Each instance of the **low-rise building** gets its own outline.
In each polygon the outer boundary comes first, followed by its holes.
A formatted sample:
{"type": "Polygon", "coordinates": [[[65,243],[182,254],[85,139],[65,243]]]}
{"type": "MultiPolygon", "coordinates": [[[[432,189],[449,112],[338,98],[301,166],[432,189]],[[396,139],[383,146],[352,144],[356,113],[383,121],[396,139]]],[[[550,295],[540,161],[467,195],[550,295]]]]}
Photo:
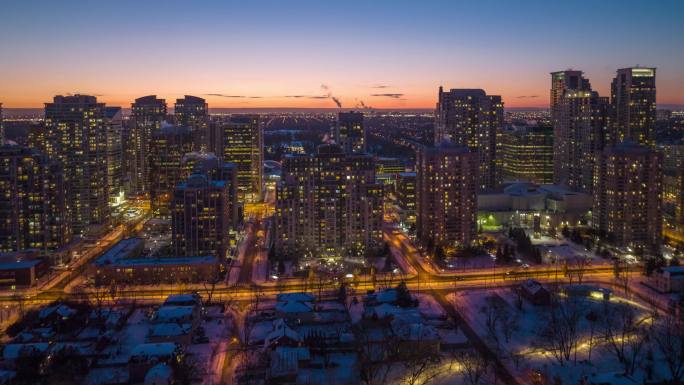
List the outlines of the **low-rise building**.
{"type": "Polygon", "coordinates": [[[478,224],[485,229],[499,229],[503,227],[516,227],[529,228],[537,230],[560,230],[563,226],[573,227],[587,225],[590,218],[592,206],[592,196],[585,193],[570,190],[558,185],[537,185],[532,183],[522,182],[508,185],[501,192],[478,194],[478,224]]]}
{"type": "Polygon", "coordinates": [[[536,305],[546,305],[550,304],[551,300],[550,292],[539,282],[532,279],[528,279],[518,286],[517,290],[523,297],[527,299],[531,302],[536,305]]]}
{"type": "Polygon", "coordinates": [[[173,283],[182,282],[197,282],[215,279],[224,269],[217,256],[186,256],[178,257],[174,256],[149,258],[142,256],[144,241],[138,238],[129,238],[121,241],[96,260],[90,268],[97,285],[105,285],[113,282],[136,284],[145,284],[165,282],[173,283]]]}
{"type": "Polygon", "coordinates": [[[43,259],[37,258],[38,252],[25,251],[19,252],[0,253],[0,287],[31,287],[35,285],[38,279],[44,275],[48,270],[48,263],[43,259]]]}
{"type": "Polygon", "coordinates": [[[162,343],[149,343],[137,345],[131,352],[129,360],[129,365],[130,381],[133,383],[139,383],[143,381],[148,371],[157,364],[164,363],[169,363],[180,354],[179,348],[175,343],[167,342],[162,343]]]}
{"type": "Polygon", "coordinates": [[[650,286],[663,293],[674,293],[678,292],[680,293],[684,292],[684,266],[671,266],[658,269],[649,277],[648,282],[650,286]]]}

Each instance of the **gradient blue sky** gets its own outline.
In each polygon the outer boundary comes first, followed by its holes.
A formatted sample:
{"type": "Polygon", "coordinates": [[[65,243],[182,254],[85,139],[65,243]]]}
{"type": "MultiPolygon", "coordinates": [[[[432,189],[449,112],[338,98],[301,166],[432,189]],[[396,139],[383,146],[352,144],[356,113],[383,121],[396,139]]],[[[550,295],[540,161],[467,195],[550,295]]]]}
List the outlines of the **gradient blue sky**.
{"type": "Polygon", "coordinates": [[[37,107],[57,93],[91,93],[110,104],[127,106],[136,97],[154,93],[169,100],[184,94],[205,95],[211,107],[335,107],[331,99],[315,98],[333,94],[348,108],[361,102],[374,107],[433,107],[440,83],[448,88],[477,87],[502,96],[507,107],[548,105],[549,71],[572,68],[584,70],[596,90],[606,95],[615,69],[638,64],[658,67],[658,103],[684,104],[684,1],[335,1],[71,1],[3,0],[0,4],[0,101],[7,107],[37,107]],[[241,97],[210,96],[216,94],[241,97]]]}

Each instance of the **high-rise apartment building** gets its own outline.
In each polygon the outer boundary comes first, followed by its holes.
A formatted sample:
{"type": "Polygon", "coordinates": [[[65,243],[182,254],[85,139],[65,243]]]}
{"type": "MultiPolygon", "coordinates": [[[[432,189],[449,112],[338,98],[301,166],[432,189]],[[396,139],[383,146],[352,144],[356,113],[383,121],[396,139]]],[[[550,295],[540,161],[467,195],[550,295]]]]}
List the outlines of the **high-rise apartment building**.
{"type": "Polygon", "coordinates": [[[122,109],[119,107],[105,107],[105,115],[107,143],[107,181],[110,206],[118,205],[122,199],[122,194],[124,193],[123,176],[123,130],[122,109]]]}
{"type": "Polygon", "coordinates": [[[443,141],[449,141],[459,146],[466,146],[479,156],[479,175],[478,190],[483,191],[496,189],[500,183],[500,157],[497,153],[498,140],[503,126],[503,104],[501,96],[487,95],[485,91],[480,89],[452,89],[446,93],[440,86],[436,111],[435,132],[435,145],[439,146],[443,141]]]}
{"type": "Polygon", "coordinates": [[[500,148],[504,181],[527,181],[539,184],[549,184],[553,183],[554,168],[553,170],[554,144],[553,128],[550,126],[537,125],[533,126],[514,127],[503,132],[500,148]]]}
{"type": "Polygon", "coordinates": [[[150,146],[153,134],[160,131],[167,114],[167,107],[165,99],[158,99],[155,94],[136,99],[131,108],[131,118],[128,124],[128,130],[125,136],[126,159],[127,171],[131,192],[138,195],[144,195],[149,194],[150,184],[150,167],[149,162],[150,150],[150,146]]]}
{"type": "Polygon", "coordinates": [[[566,70],[551,73],[550,108],[552,122],[555,126],[556,122],[559,118],[559,112],[557,109],[566,91],[590,91],[591,87],[588,79],[585,79],[582,71],[574,70],[566,70]]]}
{"type": "Polygon", "coordinates": [[[333,135],[335,142],[341,146],[346,153],[365,153],[367,150],[367,135],[364,124],[364,118],[363,113],[351,111],[349,112],[339,112],[333,135]]]}
{"type": "Polygon", "coordinates": [[[415,224],[416,220],[416,190],[417,176],[416,172],[402,172],[397,174],[395,193],[396,191],[397,202],[401,210],[400,216],[403,223],[411,224],[415,224]]]}
{"type": "Polygon", "coordinates": [[[0,145],[3,145],[5,141],[5,133],[3,121],[3,112],[2,103],[0,103],[0,145]]]}
{"type": "Polygon", "coordinates": [[[599,154],[596,162],[593,216],[593,224],[600,237],[607,242],[622,247],[629,247],[639,253],[658,253],[661,244],[662,230],[662,154],[648,147],[631,142],[624,142],[615,146],[609,147],[599,154]]]}
{"type": "Polygon", "coordinates": [[[370,155],[346,153],[341,146],[334,144],[320,145],[315,155],[289,154],[283,160],[282,177],[276,188],[276,249],[283,255],[292,255],[331,259],[335,260],[344,257],[362,257],[370,255],[382,244],[383,186],[376,183],[374,158],[370,155]]]}
{"type": "Polygon", "coordinates": [[[175,123],[180,126],[190,127],[192,133],[197,147],[200,151],[204,152],[209,151],[210,146],[209,121],[209,116],[208,105],[205,99],[194,96],[186,95],[181,99],[177,99],[174,106],[174,111],[175,123]]]}
{"type": "Polygon", "coordinates": [[[172,207],[172,247],[176,255],[195,256],[213,255],[222,258],[226,257],[226,252],[229,245],[230,214],[229,209],[228,182],[221,180],[211,180],[206,174],[193,174],[186,180],[177,185],[174,192],[172,207]]]}
{"type": "Polygon", "coordinates": [[[102,225],[107,225],[110,218],[109,195],[107,164],[107,127],[104,103],[98,103],[96,97],[84,95],[62,96],[54,96],[53,103],[45,103],[45,123],[46,131],[43,152],[53,160],[58,161],[63,165],[65,186],[69,211],[73,232],[79,234],[100,230],[102,225]]]}
{"type": "Polygon", "coordinates": [[[58,249],[71,241],[72,234],[68,214],[63,172],[61,165],[36,150],[25,147],[5,145],[0,147],[0,253],[34,248],[44,251],[58,249]]]}
{"type": "Polygon", "coordinates": [[[195,146],[191,129],[185,126],[174,126],[165,124],[157,131],[152,134],[149,147],[150,193],[150,201],[152,210],[155,216],[165,219],[170,219],[170,207],[175,187],[182,179],[182,161],[185,155],[193,151],[195,146]]]}
{"type": "Polygon", "coordinates": [[[225,121],[217,123],[218,133],[217,137],[220,144],[219,154],[224,162],[234,163],[237,167],[238,193],[238,199],[240,203],[251,202],[256,202],[261,199],[263,187],[263,163],[264,159],[263,150],[263,127],[258,115],[233,115],[225,121]]]}
{"type": "Polygon", "coordinates": [[[458,146],[452,143],[443,143],[439,146],[422,148],[418,151],[416,164],[417,180],[416,190],[417,194],[416,208],[417,234],[420,241],[429,248],[436,246],[464,246],[469,245],[476,239],[477,229],[476,219],[477,215],[478,170],[479,170],[478,154],[464,146],[458,146]]]}
{"type": "Polygon", "coordinates": [[[589,80],[583,77],[582,71],[566,70],[551,73],[551,116],[554,132],[554,182],[565,185],[571,189],[591,193],[593,188],[593,177],[595,157],[595,153],[603,150],[607,145],[615,143],[615,139],[612,135],[610,117],[610,106],[608,98],[599,96],[596,92],[592,91],[589,80]]]}
{"type": "Polygon", "coordinates": [[[633,67],[629,68],[618,69],[616,76],[611,83],[611,102],[614,115],[614,124],[615,134],[618,142],[628,140],[651,147],[655,147],[656,101],[656,68],[649,68],[633,67]]]}
{"type": "Polygon", "coordinates": [[[684,230],[684,143],[679,142],[658,145],[663,154],[663,196],[664,212],[668,214],[672,219],[671,223],[684,230]]]}

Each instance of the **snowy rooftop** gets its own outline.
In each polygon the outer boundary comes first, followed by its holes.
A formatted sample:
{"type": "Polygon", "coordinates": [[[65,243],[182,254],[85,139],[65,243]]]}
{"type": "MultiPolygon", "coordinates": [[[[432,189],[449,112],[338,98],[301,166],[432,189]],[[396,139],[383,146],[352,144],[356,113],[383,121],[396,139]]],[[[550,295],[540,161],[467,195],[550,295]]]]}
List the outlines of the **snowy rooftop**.
{"type": "Polygon", "coordinates": [[[159,363],[150,369],[145,376],[144,383],[146,385],[162,384],[169,383],[173,373],[171,367],[165,363],[159,363]]]}
{"type": "Polygon", "coordinates": [[[284,338],[289,339],[295,341],[301,341],[301,338],[297,332],[296,332],[287,325],[283,319],[278,319],[273,322],[273,329],[268,335],[265,340],[264,345],[267,346],[271,345],[272,343],[280,340],[284,338]]]}
{"type": "Polygon", "coordinates": [[[151,326],[149,332],[149,336],[154,337],[159,337],[178,336],[185,335],[189,333],[191,329],[190,325],[186,324],[170,323],[159,323],[151,326]]]}
{"type": "Polygon", "coordinates": [[[276,311],[284,313],[304,313],[311,312],[313,309],[309,304],[301,302],[295,301],[288,301],[286,302],[278,302],[276,305],[276,311]]]}
{"type": "Polygon", "coordinates": [[[164,306],[172,305],[183,306],[192,306],[196,305],[200,303],[200,298],[198,294],[195,293],[191,294],[179,294],[169,295],[165,301],[164,306]]]}
{"type": "Polygon", "coordinates": [[[157,311],[154,316],[155,322],[161,323],[170,322],[174,322],[186,320],[191,320],[193,317],[195,308],[192,306],[161,306],[157,311]]]}
{"type": "Polygon", "coordinates": [[[49,343],[35,343],[31,344],[8,344],[3,347],[3,351],[2,355],[3,359],[8,360],[14,360],[20,357],[37,353],[42,353],[47,351],[49,347],[49,343]]]}
{"type": "Polygon", "coordinates": [[[543,287],[538,281],[532,279],[528,279],[522,283],[521,286],[524,290],[531,294],[535,294],[544,288],[543,287]]]}
{"type": "Polygon", "coordinates": [[[667,267],[664,267],[662,270],[667,273],[671,276],[683,276],[684,278],[684,266],[671,266],[667,267]]]}
{"type": "Polygon", "coordinates": [[[282,302],[292,301],[303,302],[310,302],[315,300],[315,297],[312,295],[307,293],[303,293],[286,293],[277,295],[277,301],[282,302]]]}
{"type": "Polygon", "coordinates": [[[173,355],[177,348],[176,343],[165,342],[163,343],[154,343],[140,344],[134,347],[131,352],[131,357],[150,357],[169,356],[173,355]]]}
{"type": "Polygon", "coordinates": [[[73,309],[66,305],[60,304],[55,305],[41,309],[39,313],[39,319],[43,319],[53,315],[53,314],[57,314],[63,318],[67,318],[76,314],[76,310],[73,309]]]}

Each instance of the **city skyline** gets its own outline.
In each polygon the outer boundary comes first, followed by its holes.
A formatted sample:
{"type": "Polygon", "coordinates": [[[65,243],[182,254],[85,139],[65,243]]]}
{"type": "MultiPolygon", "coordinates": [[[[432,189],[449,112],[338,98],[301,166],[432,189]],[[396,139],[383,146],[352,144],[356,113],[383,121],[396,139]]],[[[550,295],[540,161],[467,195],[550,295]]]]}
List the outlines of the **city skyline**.
{"type": "Polygon", "coordinates": [[[684,55],[676,47],[684,28],[675,17],[684,6],[681,2],[661,2],[658,7],[640,2],[575,3],[582,14],[570,27],[558,22],[556,15],[565,12],[563,4],[530,3],[524,10],[507,3],[430,2],[419,8],[408,5],[382,2],[332,5],[307,2],[284,4],[269,2],[246,4],[208,2],[188,11],[178,1],[163,4],[119,2],[115,8],[71,1],[54,4],[40,0],[5,5],[0,25],[0,50],[7,52],[0,78],[0,96],[5,108],[39,108],[55,94],[90,94],[109,105],[128,106],[137,97],[154,94],[171,101],[186,94],[204,97],[212,108],[335,108],[337,99],[344,108],[434,108],[437,88],[481,88],[494,95],[501,95],[506,108],[548,107],[548,73],[571,68],[584,71],[600,95],[609,95],[610,83],[616,69],[638,65],[658,67],[658,104],[684,104],[684,97],[677,91],[684,86],[684,75],[679,71],[684,55]],[[621,21],[639,16],[638,27],[621,21]]]}

